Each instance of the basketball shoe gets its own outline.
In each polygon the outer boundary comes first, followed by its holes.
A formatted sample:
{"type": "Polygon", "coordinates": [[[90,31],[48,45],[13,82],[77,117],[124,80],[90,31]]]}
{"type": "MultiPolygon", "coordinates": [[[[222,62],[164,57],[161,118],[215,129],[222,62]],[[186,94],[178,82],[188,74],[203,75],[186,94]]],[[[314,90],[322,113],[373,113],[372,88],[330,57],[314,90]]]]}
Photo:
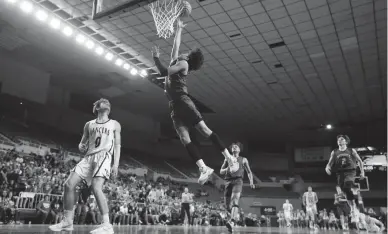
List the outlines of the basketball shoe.
{"type": "Polygon", "coordinates": [[[90,234],[114,234],[114,232],[112,224],[108,223],[102,223],[101,225],[97,226],[97,228],[91,231],[90,230],[90,234]]]}
{"type": "Polygon", "coordinates": [[[56,232],[65,231],[72,231],[73,229],[73,223],[68,222],[66,219],[63,219],[60,223],[53,225],[49,226],[49,229],[56,232]]]}
{"type": "Polygon", "coordinates": [[[214,169],[211,168],[205,165],[206,166],[203,166],[199,168],[200,172],[200,176],[198,180],[198,183],[202,185],[206,183],[209,179],[212,174],[213,174],[214,170],[214,169]]]}

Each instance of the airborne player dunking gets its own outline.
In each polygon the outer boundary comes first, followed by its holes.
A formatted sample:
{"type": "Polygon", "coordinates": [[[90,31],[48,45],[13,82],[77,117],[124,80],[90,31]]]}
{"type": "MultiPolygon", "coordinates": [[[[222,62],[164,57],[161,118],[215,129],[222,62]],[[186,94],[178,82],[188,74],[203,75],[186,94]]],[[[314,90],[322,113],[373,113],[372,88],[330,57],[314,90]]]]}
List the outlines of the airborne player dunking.
{"type": "Polygon", "coordinates": [[[182,21],[178,18],[177,27],[171,57],[170,66],[167,68],[162,65],[159,59],[159,48],[155,46],[152,52],[155,64],[159,71],[161,76],[165,76],[165,92],[168,99],[173,123],[175,129],[182,143],[185,147],[189,155],[196,163],[200,171],[200,177],[197,182],[204,184],[210,177],[215,170],[205,165],[203,161],[198,148],[191,140],[189,133],[189,128],[195,127],[200,133],[211,140],[212,142],[223,155],[228,162],[231,170],[235,172],[238,168],[235,158],[231,156],[228,150],[217,134],[208,128],[198,110],[189,95],[186,80],[191,71],[199,70],[203,64],[204,57],[200,49],[194,49],[185,54],[179,54],[179,49],[181,42],[181,35],[182,31],[185,26],[182,21]]]}

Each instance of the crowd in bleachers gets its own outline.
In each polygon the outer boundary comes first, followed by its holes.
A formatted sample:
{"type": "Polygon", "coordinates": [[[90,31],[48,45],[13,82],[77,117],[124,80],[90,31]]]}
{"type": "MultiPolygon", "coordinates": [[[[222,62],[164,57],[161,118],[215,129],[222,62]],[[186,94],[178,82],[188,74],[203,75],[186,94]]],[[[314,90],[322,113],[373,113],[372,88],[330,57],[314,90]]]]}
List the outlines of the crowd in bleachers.
{"type": "MultiPolygon", "coordinates": [[[[62,201],[63,185],[71,169],[77,162],[73,160],[65,161],[60,153],[42,156],[32,154],[28,155],[18,153],[13,150],[0,151],[0,172],[0,223],[19,223],[25,209],[35,210],[35,217],[31,222],[36,223],[57,223],[62,219],[63,215],[62,201]],[[34,196],[20,196],[20,194],[30,194],[34,196]]],[[[181,209],[180,197],[185,185],[168,179],[160,178],[156,181],[147,181],[142,177],[121,174],[115,182],[109,182],[104,185],[104,191],[109,201],[111,223],[123,225],[136,224],[162,224],[166,225],[173,224],[212,225],[224,225],[226,217],[222,204],[208,201],[204,202],[195,201],[192,205],[191,216],[190,220],[182,216],[181,209]]],[[[87,185],[82,184],[76,188],[79,198],[75,210],[74,224],[97,224],[101,222],[101,215],[87,185]]],[[[258,225],[257,216],[249,214],[245,217],[242,211],[240,225],[258,225]]],[[[195,191],[195,197],[208,197],[206,190],[195,191]]]]}

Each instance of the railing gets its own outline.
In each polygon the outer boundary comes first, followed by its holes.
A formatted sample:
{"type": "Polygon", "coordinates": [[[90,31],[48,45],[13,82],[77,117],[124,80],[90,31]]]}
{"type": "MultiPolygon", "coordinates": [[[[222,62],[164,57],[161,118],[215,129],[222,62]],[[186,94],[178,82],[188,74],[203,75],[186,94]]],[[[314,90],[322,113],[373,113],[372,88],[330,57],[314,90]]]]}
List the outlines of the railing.
{"type": "Polygon", "coordinates": [[[63,196],[61,195],[49,194],[39,193],[25,192],[21,192],[17,198],[16,196],[15,208],[18,209],[36,209],[39,202],[43,200],[45,196],[49,196],[49,201],[51,202],[55,200],[59,201],[63,199],[63,196]]]}

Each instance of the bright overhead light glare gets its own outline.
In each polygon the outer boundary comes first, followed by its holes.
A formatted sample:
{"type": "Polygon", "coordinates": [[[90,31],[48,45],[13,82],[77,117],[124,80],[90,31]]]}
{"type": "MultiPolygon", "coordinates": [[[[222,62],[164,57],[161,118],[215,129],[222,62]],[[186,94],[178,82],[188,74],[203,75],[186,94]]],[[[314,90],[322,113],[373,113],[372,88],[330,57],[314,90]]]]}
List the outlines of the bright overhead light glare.
{"type": "Polygon", "coordinates": [[[123,66],[123,67],[125,70],[129,70],[130,66],[129,64],[125,63],[123,66]]]}
{"type": "Polygon", "coordinates": [[[92,49],[94,46],[95,45],[93,41],[89,40],[88,42],[87,40],[86,46],[88,49],[92,49]]]}
{"type": "Polygon", "coordinates": [[[27,1],[23,1],[20,5],[21,10],[26,13],[31,13],[33,9],[33,7],[32,3],[27,1]]]}
{"type": "Polygon", "coordinates": [[[141,69],[140,75],[143,77],[147,76],[147,72],[144,68],[142,71],[141,69]]]}
{"type": "Polygon", "coordinates": [[[113,58],[114,57],[112,53],[108,52],[105,57],[108,61],[111,61],[113,58]]]}
{"type": "Polygon", "coordinates": [[[68,26],[67,26],[63,29],[63,33],[67,36],[71,36],[73,33],[73,29],[68,26]]]}
{"type": "Polygon", "coordinates": [[[48,17],[48,15],[45,11],[41,10],[39,10],[36,14],[36,18],[41,21],[45,21],[48,17]]]}
{"type": "Polygon", "coordinates": [[[123,64],[123,60],[119,58],[115,61],[115,65],[120,66],[123,64]]]}
{"type": "Polygon", "coordinates": [[[133,68],[134,69],[131,69],[130,73],[133,75],[137,75],[138,72],[137,69],[133,68]]]}
{"type": "Polygon", "coordinates": [[[332,129],[332,125],[331,124],[327,124],[326,127],[326,129],[332,129]]]}
{"type": "Polygon", "coordinates": [[[55,18],[53,18],[52,20],[51,18],[50,25],[51,27],[55,29],[59,29],[61,23],[59,19],[55,18]]]}
{"type": "Polygon", "coordinates": [[[84,39],[86,39],[84,35],[80,34],[78,36],[77,34],[76,41],[81,44],[86,40],[84,39]]]}
{"type": "Polygon", "coordinates": [[[16,2],[18,0],[5,0],[9,3],[13,3],[12,4],[16,2]]]}
{"type": "Polygon", "coordinates": [[[95,51],[98,55],[102,55],[104,51],[104,49],[100,46],[98,48],[97,47],[95,51]]]}

